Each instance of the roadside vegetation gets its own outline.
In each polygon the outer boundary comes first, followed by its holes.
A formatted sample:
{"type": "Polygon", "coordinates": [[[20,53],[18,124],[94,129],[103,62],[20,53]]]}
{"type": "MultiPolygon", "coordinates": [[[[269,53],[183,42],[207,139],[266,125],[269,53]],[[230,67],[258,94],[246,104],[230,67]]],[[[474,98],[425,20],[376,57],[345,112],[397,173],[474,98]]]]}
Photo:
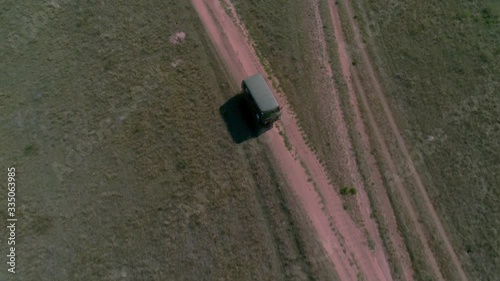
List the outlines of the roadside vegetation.
{"type": "MultiPolygon", "coordinates": [[[[275,171],[267,149],[257,138],[238,144],[234,144],[218,109],[239,90],[222,68],[198,18],[189,1],[103,2],[56,1],[51,4],[9,1],[1,15],[4,37],[10,40],[0,42],[0,118],[2,167],[16,166],[19,194],[16,200],[19,211],[19,259],[17,280],[114,280],[122,278],[133,280],[198,280],[206,278],[236,280],[335,280],[335,274],[295,200],[288,191],[280,174],[275,171]]],[[[1,229],[0,233],[4,238],[7,230],[1,229]]],[[[8,278],[1,271],[0,280],[8,278]]],[[[5,194],[0,196],[0,201],[5,202],[5,194]]],[[[5,254],[0,260],[6,264],[5,254]]]]}

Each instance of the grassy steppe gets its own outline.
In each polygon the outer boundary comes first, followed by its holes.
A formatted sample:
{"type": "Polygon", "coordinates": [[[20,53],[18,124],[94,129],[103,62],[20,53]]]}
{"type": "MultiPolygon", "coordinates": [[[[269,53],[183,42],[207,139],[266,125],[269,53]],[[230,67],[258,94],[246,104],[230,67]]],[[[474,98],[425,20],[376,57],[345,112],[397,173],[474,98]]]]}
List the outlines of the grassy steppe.
{"type": "MultiPolygon", "coordinates": [[[[218,109],[238,90],[218,62],[196,14],[188,1],[90,2],[57,1],[51,2],[9,1],[0,7],[1,36],[10,40],[0,41],[1,155],[2,171],[9,166],[16,166],[18,227],[17,242],[17,280],[333,280],[335,275],[295,201],[289,194],[280,174],[274,168],[266,147],[256,138],[238,145],[234,144],[218,109]],[[170,35],[185,31],[185,41],[175,44],[170,41],[170,35]]],[[[0,235],[5,238],[7,234],[3,226],[0,235]]],[[[6,202],[6,194],[2,193],[0,201],[6,202]]],[[[3,269],[0,279],[8,278],[3,269]]],[[[2,255],[1,261],[5,266],[6,256],[2,255]]],[[[0,208],[4,218],[6,208],[0,208]]]]}

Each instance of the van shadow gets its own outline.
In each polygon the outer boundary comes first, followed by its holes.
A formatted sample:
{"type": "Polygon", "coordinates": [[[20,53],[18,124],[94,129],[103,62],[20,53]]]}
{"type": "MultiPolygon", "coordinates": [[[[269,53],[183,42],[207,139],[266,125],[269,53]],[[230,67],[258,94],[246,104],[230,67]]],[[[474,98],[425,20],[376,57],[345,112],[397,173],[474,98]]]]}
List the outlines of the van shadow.
{"type": "Polygon", "coordinates": [[[233,142],[238,144],[259,136],[272,128],[270,127],[266,127],[257,123],[254,117],[251,109],[244,98],[243,94],[239,93],[225,102],[219,109],[221,116],[226,124],[228,130],[232,138],[233,142]]]}

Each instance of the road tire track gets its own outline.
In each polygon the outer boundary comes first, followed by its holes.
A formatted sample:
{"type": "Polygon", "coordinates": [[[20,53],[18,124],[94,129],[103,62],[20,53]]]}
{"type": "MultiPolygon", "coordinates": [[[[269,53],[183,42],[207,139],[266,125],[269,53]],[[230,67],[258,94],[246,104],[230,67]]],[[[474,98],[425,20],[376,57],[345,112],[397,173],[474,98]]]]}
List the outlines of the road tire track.
{"type": "MultiPolygon", "coordinates": [[[[359,28],[353,17],[354,13],[349,0],[343,0],[343,5],[346,5],[348,24],[350,25],[354,35],[354,40],[360,52],[362,65],[368,73],[370,84],[377,98],[382,106],[384,115],[387,122],[398,145],[399,151],[402,154],[408,168],[410,176],[413,180],[424,201],[425,206],[432,219],[437,231],[438,235],[443,242],[453,264],[462,280],[468,280],[467,276],[452,246],[434,207],[428,195],[424,184],[416,168],[403,137],[396,123],[382,89],[382,85],[377,76],[365,45],[361,37],[361,33],[359,28]]],[[[361,97],[363,105],[370,116],[370,124],[375,133],[377,140],[381,147],[383,153],[383,157],[391,172],[395,177],[395,183],[403,198],[404,203],[408,209],[411,217],[414,222],[425,249],[426,254],[431,261],[431,265],[436,272],[436,276],[444,280],[435,258],[430,249],[429,243],[426,238],[421,223],[418,222],[418,216],[414,209],[409,196],[399,175],[394,161],[381,134],[370,107],[366,99],[366,93],[361,93],[361,97]]],[[[328,0],[331,14],[333,19],[340,18],[336,9],[335,0],[328,0]]],[[[333,24],[341,29],[340,23],[338,22],[333,24]]],[[[353,76],[357,76],[356,71],[352,71],[353,76]]],[[[353,77],[360,82],[359,77],[353,77]]]]}
{"type": "MultiPolygon", "coordinates": [[[[344,35],[334,6],[330,0],[328,3],[330,17],[334,30],[334,36],[341,69],[342,75],[346,83],[349,96],[349,106],[353,109],[355,125],[363,146],[363,161],[368,165],[370,179],[377,190],[375,192],[378,205],[382,210],[392,248],[395,252],[399,268],[403,270],[403,275],[406,280],[413,280],[413,270],[411,266],[411,261],[405,246],[403,239],[398,231],[396,218],[389,199],[386,193],[380,172],[375,159],[372,154],[368,135],[364,125],[356,95],[355,89],[362,89],[359,84],[359,79],[356,72],[351,75],[352,70],[351,66],[352,62],[348,54],[344,35]]],[[[377,244],[382,244],[380,236],[377,227],[375,223],[370,223],[369,214],[365,211],[363,215],[368,228],[372,233],[376,233],[377,244]]],[[[323,33],[321,18],[317,26],[323,42],[327,42],[323,33]]],[[[324,62],[327,64],[326,68],[330,73],[332,68],[329,62],[329,57],[325,54],[324,62]]],[[[363,186],[364,197],[368,200],[363,186]]],[[[350,157],[354,159],[355,156],[351,153],[350,157]]],[[[318,11],[316,11],[317,17],[319,17],[318,11]]],[[[349,151],[353,147],[349,145],[349,151]]],[[[326,49],[322,52],[326,53],[326,49]]],[[[361,209],[366,211],[366,208],[361,209]]]]}

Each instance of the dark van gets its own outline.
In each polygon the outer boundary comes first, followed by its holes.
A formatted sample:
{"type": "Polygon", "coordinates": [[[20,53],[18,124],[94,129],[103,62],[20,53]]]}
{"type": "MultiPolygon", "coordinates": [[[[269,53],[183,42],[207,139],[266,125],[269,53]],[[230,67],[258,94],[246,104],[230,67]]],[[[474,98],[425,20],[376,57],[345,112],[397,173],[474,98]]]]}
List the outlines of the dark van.
{"type": "Polygon", "coordinates": [[[262,75],[259,73],[246,78],[242,82],[242,91],[253,112],[254,116],[259,123],[264,126],[272,126],[274,122],[280,119],[281,113],[281,108],[278,103],[277,100],[262,75]]]}

